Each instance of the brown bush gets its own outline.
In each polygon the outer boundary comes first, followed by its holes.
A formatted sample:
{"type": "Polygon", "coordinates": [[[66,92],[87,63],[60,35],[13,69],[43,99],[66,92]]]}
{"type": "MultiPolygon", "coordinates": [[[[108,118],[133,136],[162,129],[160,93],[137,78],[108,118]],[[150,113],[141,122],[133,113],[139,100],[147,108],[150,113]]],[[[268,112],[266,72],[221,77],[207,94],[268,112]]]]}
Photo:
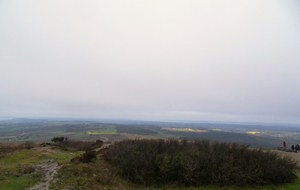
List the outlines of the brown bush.
{"type": "Polygon", "coordinates": [[[36,144],[30,141],[28,141],[24,143],[24,148],[29,149],[33,148],[35,145],[36,144]]]}
{"type": "Polygon", "coordinates": [[[111,165],[116,167],[120,175],[134,183],[147,185],[180,184],[188,186],[209,185],[237,185],[241,186],[246,185],[256,185],[277,184],[291,182],[295,177],[296,164],[289,159],[278,157],[275,153],[267,152],[257,149],[249,149],[247,145],[243,145],[230,143],[211,143],[208,141],[197,141],[191,142],[172,140],[162,141],[164,140],[126,140],[121,142],[117,142],[108,149],[104,157],[111,165]]]}
{"type": "Polygon", "coordinates": [[[96,152],[94,151],[86,151],[81,157],[80,161],[84,163],[86,163],[90,162],[94,159],[96,158],[96,152]]]}
{"type": "Polygon", "coordinates": [[[19,150],[21,150],[25,148],[30,148],[28,147],[34,146],[34,143],[27,143],[21,144],[13,143],[9,144],[5,143],[0,143],[0,157],[4,156],[9,153],[19,150]]]}
{"type": "Polygon", "coordinates": [[[85,153],[80,156],[76,157],[71,160],[71,162],[78,163],[78,162],[87,163],[91,162],[95,159],[96,159],[97,154],[96,151],[86,151],[85,153]]]}
{"type": "Polygon", "coordinates": [[[97,142],[83,141],[69,140],[68,138],[64,137],[56,137],[51,140],[54,142],[56,142],[57,146],[61,147],[62,149],[69,150],[75,150],[86,151],[95,149],[102,146],[103,145],[103,141],[99,140],[95,141],[97,142]]]}

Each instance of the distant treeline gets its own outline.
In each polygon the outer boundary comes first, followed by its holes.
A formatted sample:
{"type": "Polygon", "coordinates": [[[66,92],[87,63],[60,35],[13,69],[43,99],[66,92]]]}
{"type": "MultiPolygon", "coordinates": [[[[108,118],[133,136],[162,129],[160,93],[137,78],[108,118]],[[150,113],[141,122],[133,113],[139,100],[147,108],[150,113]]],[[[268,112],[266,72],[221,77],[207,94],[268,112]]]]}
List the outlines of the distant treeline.
{"type": "Polygon", "coordinates": [[[134,183],[146,185],[160,185],[173,184],[189,186],[210,185],[217,185],[221,186],[226,185],[262,185],[288,183],[295,179],[296,164],[288,158],[282,158],[271,152],[267,152],[259,149],[249,149],[247,145],[243,145],[231,143],[211,143],[205,140],[192,142],[173,140],[126,140],[113,144],[105,153],[104,158],[113,166],[114,166],[122,177],[134,183]]]}
{"type": "MultiPolygon", "coordinates": [[[[127,133],[131,134],[146,135],[153,135],[157,134],[157,131],[153,130],[149,127],[147,129],[147,126],[137,126],[121,125],[117,125],[117,127],[116,128],[119,133],[127,133]]],[[[152,128],[155,128],[156,130],[158,129],[153,126],[152,128]]]]}

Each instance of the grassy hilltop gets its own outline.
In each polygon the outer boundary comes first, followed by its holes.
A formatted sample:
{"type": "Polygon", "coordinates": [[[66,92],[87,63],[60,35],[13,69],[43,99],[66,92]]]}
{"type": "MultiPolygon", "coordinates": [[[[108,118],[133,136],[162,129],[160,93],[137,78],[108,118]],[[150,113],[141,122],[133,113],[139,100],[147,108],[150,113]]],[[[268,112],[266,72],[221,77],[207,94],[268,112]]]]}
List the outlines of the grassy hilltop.
{"type": "Polygon", "coordinates": [[[244,189],[259,189],[264,190],[271,189],[282,190],[286,189],[291,190],[300,188],[299,172],[296,168],[294,161],[297,157],[290,159],[290,155],[296,153],[285,153],[278,156],[274,153],[255,149],[250,149],[244,145],[221,143],[210,143],[206,141],[199,141],[191,142],[172,140],[165,141],[161,140],[126,140],[111,145],[92,142],[91,143],[75,141],[39,145],[27,144],[2,144],[0,158],[0,189],[6,190],[37,189],[47,188],[56,190],[65,189],[192,189],[214,189],[218,190],[225,189],[231,190],[244,189]]]}

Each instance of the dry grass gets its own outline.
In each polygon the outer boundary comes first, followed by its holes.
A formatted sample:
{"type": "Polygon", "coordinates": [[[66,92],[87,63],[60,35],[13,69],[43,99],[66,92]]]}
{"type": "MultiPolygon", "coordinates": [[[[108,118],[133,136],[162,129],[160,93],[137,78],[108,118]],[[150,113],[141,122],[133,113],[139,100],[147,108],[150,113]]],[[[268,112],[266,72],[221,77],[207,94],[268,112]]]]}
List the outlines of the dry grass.
{"type": "Polygon", "coordinates": [[[274,152],[281,156],[282,157],[287,157],[291,159],[296,162],[299,168],[300,168],[300,153],[288,152],[286,152],[278,150],[272,150],[272,152],[274,152]]]}

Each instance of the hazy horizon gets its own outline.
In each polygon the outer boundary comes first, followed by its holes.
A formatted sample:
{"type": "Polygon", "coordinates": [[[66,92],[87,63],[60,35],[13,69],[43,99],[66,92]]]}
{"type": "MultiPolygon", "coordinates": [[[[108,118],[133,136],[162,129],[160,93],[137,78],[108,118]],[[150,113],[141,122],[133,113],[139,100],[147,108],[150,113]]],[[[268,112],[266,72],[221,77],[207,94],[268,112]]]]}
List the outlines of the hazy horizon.
{"type": "Polygon", "coordinates": [[[105,1],[53,0],[40,1],[36,0],[20,1],[1,0],[0,5],[0,118],[105,118],[109,119],[201,121],[277,123],[300,124],[300,2],[296,0],[266,0],[228,1],[206,0],[201,1],[191,0],[137,0],[125,1],[117,0],[105,1]]]}

